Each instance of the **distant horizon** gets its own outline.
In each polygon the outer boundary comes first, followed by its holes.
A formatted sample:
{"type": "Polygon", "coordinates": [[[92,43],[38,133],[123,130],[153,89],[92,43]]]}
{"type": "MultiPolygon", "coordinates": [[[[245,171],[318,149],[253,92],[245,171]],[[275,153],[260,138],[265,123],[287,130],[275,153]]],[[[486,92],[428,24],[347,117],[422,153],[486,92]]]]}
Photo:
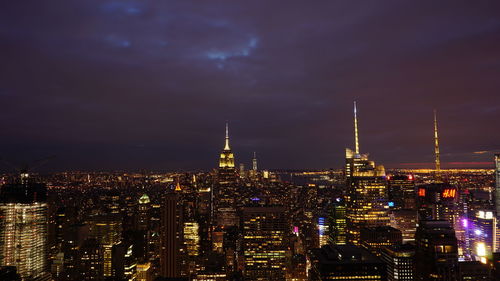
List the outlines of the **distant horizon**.
{"type": "MultiPolygon", "coordinates": [[[[111,169],[91,170],[87,169],[85,170],[81,169],[61,170],[45,170],[42,168],[39,170],[36,169],[27,171],[30,173],[37,174],[52,174],[69,172],[92,173],[132,173],[139,174],[144,172],[149,173],[192,173],[196,172],[209,173],[218,168],[214,166],[213,168],[209,169],[156,169],[111,169]]],[[[445,165],[441,169],[442,172],[457,170],[495,170],[494,163],[493,161],[491,162],[482,162],[478,164],[483,166],[463,166],[468,163],[455,163],[455,165],[460,167],[447,167],[448,163],[441,163],[445,165]]],[[[378,165],[383,165],[386,171],[403,170],[428,170],[430,171],[435,170],[435,167],[429,165],[425,166],[416,166],[423,164],[435,164],[433,163],[402,163],[404,164],[408,164],[408,166],[401,166],[397,167],[393,166],[389,167],[383,164],[375,163],[378,165]]],[[[338,167],[334,168],[330,167],[331,168],[269,168],[259,169],[259,171],[281,171],[285,172],[304,171],[326,171],[330,170],[339,171],[343,170],[343,167],[338,167]]],[[[0,168],[0,174],[14,174],[19,173],[12,170],[10,171],[0,168]]],[[[244,170],[250,170],[246,165],[244,170]]],[[[239,165],[236,166],[237,170],[239,170],[239,165]]]]}

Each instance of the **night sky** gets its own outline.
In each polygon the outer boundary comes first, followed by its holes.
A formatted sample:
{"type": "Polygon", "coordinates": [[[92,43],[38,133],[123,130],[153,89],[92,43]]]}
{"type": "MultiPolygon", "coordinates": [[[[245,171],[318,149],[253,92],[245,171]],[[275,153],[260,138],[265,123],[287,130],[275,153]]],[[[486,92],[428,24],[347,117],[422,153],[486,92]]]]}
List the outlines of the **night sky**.
{"type": "MultiPolygon", "coordinates": [[[[12,162],[25,162],[51,155],[56,155],[40,170],[186,170],[215,168],[223,145],[225,120],[229,120],[231,142],[237,163],[244,162],[249,168],[253,150],[257,151],[260,168],[341,168],[345,147],[353,147],[352,104],[355,99],[358,104],[361,152],[368,152],[373,160],[388,167],[433,167],[433,108],[438,112],[443,168],[472,167],[492,167],[493,152],[500,150],[500,1],[174,1],[38,0],[34,1],[0,1],[0,156],[12,162]]],[[[7,165],[0,165],[0,171],[13,171],[7,165]]]]}

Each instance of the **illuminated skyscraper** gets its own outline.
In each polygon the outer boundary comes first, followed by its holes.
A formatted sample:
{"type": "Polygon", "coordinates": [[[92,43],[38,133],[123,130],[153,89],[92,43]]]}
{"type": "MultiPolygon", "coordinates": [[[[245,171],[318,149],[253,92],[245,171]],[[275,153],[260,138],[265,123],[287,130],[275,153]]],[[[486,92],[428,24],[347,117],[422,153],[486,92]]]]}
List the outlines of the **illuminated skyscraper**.
{"type": "Polygon", "coordinates": [[[385,170],[383,166],[375,166],[375,162],[368,160],[368,155],[363,155],[359,153],[358,129],[357,112],[355,102],[354,109],[355,143],[356,149],[354,152],[350,149],[346,149],[346,168],[345,168],[347,192],[345,198],[346,204],[347,232],[348,241],[355,244],[359,244],[359,239],[360,229],[363,227],[386,226],[390,224],[388,213],[387,190],[387,181],[385,175],[385,170]]]}
{"type": "Polygon", "coordinates": [[[89,219],[89,237],[97,240],[100,244],[102,248],[103,274],[106,277],[112,277],[112,249],[113,245],[119,243],[121,239],[122,229],[122,219],[120,215],[115,213],[110,214],[93,216],[89,219]]]}
{"type": "Polygon", "coordinates": [[[496,242],[497,244],[497,219],[494,215],[494,210],[482,210],[478,210],[469,217],[473,217],[468,221],[472,224],[468,226],[467,232],[469,236],[472,253],[475,259],[485,263],[487,259],[491,259],[493,253],[497,247],[496,242]]]}
{"type": "Polygon", "coordinates": [[[495,198],[496,212],[497,216],[499,216],[500,218],[500,154],[495,154],[495,173],[496,179],[495,192],[496,200],[495,198]]]}
{"type": "Polygon", "coordinates": [[[285,240],[288,227],[284,207],[244,207],[242,220],[243,234],[242,246],[244,265],[244,276],[245,280],[285,280],[286,258],[287,244],[285,240]]]}
{"type": "Polygon", "coordinates": [[[441,170],[439,144],[438,131],[436,110],[434,110],[434,134],[435,162],[435,178],[437,182],[441,181],[441,170]]]}
{"type": "Polygon", "coordinates": [[[318,227],[318,237],[319,247],[321,247],[327,244],[328,242],[328,238],[329,226],[325,217],[319,217],[318,220],[317,229],[318,227]]]}
{"type": "Polygon", "coordinates": [[[219,164],[219,185],[229,185],[233,184],[236,180],[235,160],[233,152],[231,150],[229,143],[229,132],[228,123],[226,123],[226,127],[225,142],[224,148],[220,155],[219,164]]]}
{"type": "Polygon", "coordinates": [[[23,280],[41,278],[47,275],[46,271],[47,263],[48,238],[47,233],[48,211],[46,199],[46,189],[45,185],[31,182],[27,173],[21,173],[21,183],[7,184],[2,187],[0,191],[0,266],[16,266],[17,272],[23,280]]]}
{"type": "Polygon", "coordinates": [[[418,197],[417,201],[419,220],[446,220],[450,222],[453,227],[458,221],[457,201],[458,203],[458,192],[457,188],[446,183],[434,183],[432,184],[418,186],[417,191],[418,197]]]}
{"type": "Polygon", "coordinates": [[[218,181],[215,206],[216,206],[216,216],[218,225],[227,226],[231,226],[236,225],[238,221],[235,206],[235,200],[237,188],[237,180],[235,166],[234,155],[229,144],[229,137],[228,124],[226,124],[225,146],[220,156],[218,174],[218,181]]]}
{"type": "Polygon", "coordinates": [[[252,165],[252,169],[253,171],[257,171],[258,170],[257,161],[256,152],[253,153],[252,165]]]}
{"type": "Polygon", "coordinates": [[[138,202],[139,203],[138,208],[139,213],[138,220],[138,225],[139,229],[146,231],[149,229],[150,215],[150,211],[151,205],[149,196],[147,194],[143,194],[140,198],[138,202]]]}
{"type": "Polygon", "coordinates": [[[187,253],[188,256],[198,256],[199,252],[200,242],[199,230],[199,226],[197,222],[184,222],[184,228],[183,233],[184,239],[183,239],[187,253]]]}
{"type": "Polygon", "coordinates": [[[346,211],[344,203],[342,199],[338,198],[332,207],[330,215],[328,220],[329,224],[329,243],[333,245],[345,245],[347,241],[346,232],[346,211]]]}

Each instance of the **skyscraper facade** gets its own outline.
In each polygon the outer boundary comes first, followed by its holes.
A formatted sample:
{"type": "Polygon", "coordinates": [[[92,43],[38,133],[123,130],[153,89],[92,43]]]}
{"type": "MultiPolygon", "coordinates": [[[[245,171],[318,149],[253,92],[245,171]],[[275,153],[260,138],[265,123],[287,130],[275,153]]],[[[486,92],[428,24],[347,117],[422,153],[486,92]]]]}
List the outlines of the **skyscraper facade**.
{"type": "Polygon", "coordinates": [[[178,195],[174,193],[170,193],[165,195],[161,219],[161,229],[160,233],[161,237],[161,251],[160,258],[161,276],[171,278],[175,278],[180,277],[181,272],[180,257],[180,246],[182,231],[182,217],[178,203],[178,195]]]}
{"type": "Polygon", "coordinates": [[[427,221],[420,221],[417,229],[415,242],[416,248],[415,256],[416,280],[428,280],[451,281],[455,281],[458,275],[458,253],[457,240],[454,229],[448,221],[442,220],[431,220],[427,221]]]}
{"type": "Polygon", "coordinates": [[[237,177],[236,173],[234,155],[230,147],[229,140],[229,132],[228,125],[226,122],[226,131],[224,148],[220,155],[218,174],[218,180],[216,188],[215,200],[216,218],[217,224],[223,226],[233,226],[237,224],[238,220],[235,205],[235,197],[237,190],[237,177]]]}
{"type": "Polygon", "coordinates": [[[31,279],[42,278],[46,276],[48,241],[47,230],[48,214],[48,210],[46,198],[46,189],[45,185],[31,182],[27,173],[21,174],[21,183],[7,184],[2,187],[0,194],[0,266],[15,266],[19,275],[24,279],[31,279]]]}
{"type": "Polygon", "coordinates": [[[284,207],[244,207],[242,211],[242,222],[243,234],[242,246],[244,265],[244,276],[245,280],[285,280],[286,259],[287,243],[286,244],[287,222],[284,207]]]}
{"type": "Polygon", "coordinates": [[[368,155],[359,153],[358,126],[356,105],[354,103],[355,151],[346,148],[346,164],[345,168],[346,182],[346,193],[345,200],[346,204],[347,232],[348,241],[355,244],[359,244],[360,229],[363,227],[388,226],[390,223],[388,212],[387,195],[387,183],[384,166],[375,166],[374,161],[368,160],[368,155]]]}
{"type": "Polygon", "coordinates": [[[496,212],[497,216],[500,216],[500,154],[495,154],[495,198],[496,212]]]}
{"type": "Polygon", "coordinates": [[[328,230],[329,238],[329,243],[333,245],[344,245],[347,243],[346,230],[347,232],[346,217],[346,209],[343,201],[340,197],[333,203],[330,215],[328,219],[329,225],[329,232],[328,230]]]}

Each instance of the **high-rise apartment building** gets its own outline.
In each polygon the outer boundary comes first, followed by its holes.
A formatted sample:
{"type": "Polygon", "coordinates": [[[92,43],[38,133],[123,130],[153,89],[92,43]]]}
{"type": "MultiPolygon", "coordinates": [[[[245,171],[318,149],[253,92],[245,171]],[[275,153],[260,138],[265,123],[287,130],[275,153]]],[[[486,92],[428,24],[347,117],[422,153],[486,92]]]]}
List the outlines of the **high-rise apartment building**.
{"type": "Polygon", "coordinates": [[[0,188],[0,266],[16,266],[17,272],[23,280],[41,278],[47,275],[46,271],[47,265],[48,236],[47,232],[48,212],[46,193],[46,186],[43,184],[31,182],[28,173],[22,173],[20,182],[11,184],[6,184],[0,188]]]}

